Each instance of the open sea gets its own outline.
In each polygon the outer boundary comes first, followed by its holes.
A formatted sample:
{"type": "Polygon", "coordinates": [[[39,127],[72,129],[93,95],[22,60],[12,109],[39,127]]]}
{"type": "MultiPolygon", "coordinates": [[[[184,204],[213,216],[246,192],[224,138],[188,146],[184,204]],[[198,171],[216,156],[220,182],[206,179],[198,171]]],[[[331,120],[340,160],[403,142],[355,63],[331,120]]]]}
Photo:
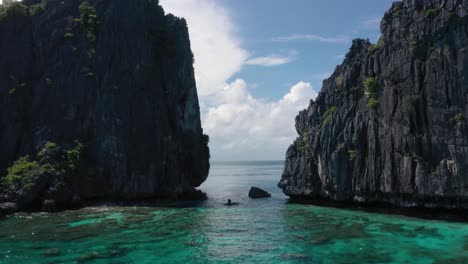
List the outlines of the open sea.
{"type": "Polygon", "coordinates": [[[159,207],[102,207],[55,213],[19,214],[0,220],[0,263],[189,263],[407,263],[468,263],[468,223],[462,223],[426,220],[407,217],[288,203],[288,198],[275,186],[281,177],[283,162],[213,162],[209,179],[200,187],[210,197],[207,201],[195,203],[180,203],[159,207]],[[272,193],[272,197],[267,199],[251,200],[247,195],[251,186],[258,186],[272,193]],[[229,207],[223,205],[229,198],[241,205],[229,207]]]}

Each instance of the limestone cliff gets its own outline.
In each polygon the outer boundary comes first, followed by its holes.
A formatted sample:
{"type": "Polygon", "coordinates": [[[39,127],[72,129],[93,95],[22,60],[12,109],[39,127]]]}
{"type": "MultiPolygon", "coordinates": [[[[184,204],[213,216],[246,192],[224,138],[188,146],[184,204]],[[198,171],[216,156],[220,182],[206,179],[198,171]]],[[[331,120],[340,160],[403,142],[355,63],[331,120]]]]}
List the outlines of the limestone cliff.
{"type": "Polygon", "coordinates": [[[394,3],[381,22],[381,39],[374,45],[365,40],[355,40],[342,65],[338,66],[332,76],[324,81],[322,90],[316,100],[296,117],[296,126],[299,137],[287,151],[286,164],[279,187],[292,198],[321,199],[343,202],[352,201],[362,203],[384,202],[402,206],[449,207],[467,207],[468,201],[468,1],[458,0],[406,0],[394,3]]]}
{"type": "Polygon", "coordinates": [[[20,3],[14,3],[0,9],[0,175],[4,176],[0,200],[18,202],[25,208],[39,206],[44,200],[60,202],[64,207],[77,197],[83,199],[141,199],[161,197],[179,197],[189,193],[206,180],[209,169],[208,137],[202,131],[191,49],[186,20],[165,14],[157,0],[46,0],[27,0],[20,3]]]}

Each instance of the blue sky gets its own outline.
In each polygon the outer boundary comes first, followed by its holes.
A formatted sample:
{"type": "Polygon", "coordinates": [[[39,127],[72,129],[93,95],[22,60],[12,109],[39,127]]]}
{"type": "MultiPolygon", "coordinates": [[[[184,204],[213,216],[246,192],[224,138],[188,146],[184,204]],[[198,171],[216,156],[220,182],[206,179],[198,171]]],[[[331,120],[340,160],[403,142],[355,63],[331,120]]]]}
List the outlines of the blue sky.
{"type": "Polygon", "coordinates": [[[342,62],[354,38],[368,38],[375,43],[380,35],[379,23],[382,17],[393,1],[387,0],[330,0],[324,1],[306,0],[160,0],[161,5],[168,12],[187,19],[192,47],[195,57],[195,70],[200,101],[204,131],[210,136],[210,147],[212,154],[212,160],[283,160],[288,147],[298,135],[294,126],[294,121],[298,112],[308,106],[310,100],[315,98],[320,90],[323,79],[329,76],[338,64],[342,62]]]}
{"type": "Polygon", "coordinates": [[[249,82],[259,84],[252,91],[253,95],[274,99],[280,98],[288,88],[299,80],[310,82],[315,89],[320,89],[322,78],[333,71],[336,65],[342,62],[341,55],[345,54],[349,48],[351,39],[359,37],[368,38],[374,41],[380,36],[379,22],[384,13],[390,6],[393,1],[383,0],[329,0],[325,1],[309,0],[235,0],[220,0],[219,2],[229,10],[235,23],[237,24],[243,47],[257,56],[264,56],[270,54],[286,55],[291,50],[297,51],[296,59],[290,63],[276,67],[267,67],[247,66],[231,78],[242,78],[249,82]],[[273,42],[271,38],[295,35],[311,34],[329,38],[341,37],[349,41],[336,43],[302,40],[283,42],[273,42]]]}

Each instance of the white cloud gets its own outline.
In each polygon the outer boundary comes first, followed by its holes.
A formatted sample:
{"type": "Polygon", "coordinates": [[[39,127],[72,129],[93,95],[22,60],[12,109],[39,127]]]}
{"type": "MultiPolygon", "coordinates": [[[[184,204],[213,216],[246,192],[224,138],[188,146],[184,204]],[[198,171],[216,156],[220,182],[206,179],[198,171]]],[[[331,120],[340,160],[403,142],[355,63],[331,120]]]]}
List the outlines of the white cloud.
{"type": "Polygon", "coordinates": [[[307,107],[311,99],[316,97],[317,93],[309,83],[300,82],[290,88],[289,92],[277,101],[266,101],[257,99],[249,92],[247,83],[243,80],[239,79],[226,86],[213,100],[213,105],[207,109],[207,114],[203,117],[204,128],[211,138],[210,143],[217,147],[212,149],[212,156],[218,159],[233,159],[237,160],[248,159],[283,159],[287,148],[297,136],[294,123],[295,117],[299,111],[307,107]]]}
{"type": "Polygon", "coordinates": [[[166,12],[172,13],[187,20],[190,34],[192,48],[195,56],[195,67],[198,90],[201,97],[214,93],[222,89],[226,85],[226,81],[233,75],[240,70],[247,58],[248,54],[245,50],[241,48],[240,41],[237,35],[236,29],[232,21],[228,12],[214,0],[160,0],[161,5],[163,6],[166,12]]]}
{"type": "Polygon", "coordinates": [[[342,36],[330,37],[324,37],[319,35],[309,34],[297,34],[293,35],[278,37],[271,39],[275,42],[285,42],[302,40],[309,41],[317,41],[327,43],[349,43],[350,39],[347,37],[342,36]]]}
{"type": "Polygon", "coordinates": [[[290,63],[296,59],[297,51],[291,51],[285,56],[286,55],[281,55],[273,54],[268,56],[252,58],[246,61],[247,66],[248,65],[263,66],[269,67],[273,66],[277,66],[290,63]]]}
{"type": "Polygon", "coordinates": [[[307,107],[311,98],[315,98],[317,94],[309,83],[301,82],[295,85],[280,99],[276,101],[272,101],[256,98],[249,91],[254,85],[239,79],[229,84],[228,80],[246,64],[266,66],[272,66],[287,63],[295,59],[297,53],[292,51],[285,55],[272,55],[247,59],[249,54],[241,46],[241,42],[228,12],[215,0],[159,0],[167,12],[186,18],[189,28],[192,46],[195,57],[195,66],[200,102],[204,132],[210,136],[210,147],[213,160],[233,160],[284,159],[286,149],[292,142],[297,135],[294,124],[295,118],[299,111],[307,107]]]}
{"type": "Polygon", "coordinates": [[[344,59],[345,58],[345,54],[342,54],[334,56],[335,59],[344,59]]]}

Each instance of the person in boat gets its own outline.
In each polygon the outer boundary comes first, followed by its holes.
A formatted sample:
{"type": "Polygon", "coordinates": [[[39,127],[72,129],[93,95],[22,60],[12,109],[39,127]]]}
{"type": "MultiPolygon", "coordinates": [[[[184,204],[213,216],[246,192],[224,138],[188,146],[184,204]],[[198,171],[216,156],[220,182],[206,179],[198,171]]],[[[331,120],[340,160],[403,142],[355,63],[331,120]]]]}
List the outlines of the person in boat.
{"type": "Polygon", "coordinates": [[[228,199],[228,202],[224,204],[227,206],[239,205],[237,204],[239,203],[234,203],[230,200],[232,199],[228,199]]]}

